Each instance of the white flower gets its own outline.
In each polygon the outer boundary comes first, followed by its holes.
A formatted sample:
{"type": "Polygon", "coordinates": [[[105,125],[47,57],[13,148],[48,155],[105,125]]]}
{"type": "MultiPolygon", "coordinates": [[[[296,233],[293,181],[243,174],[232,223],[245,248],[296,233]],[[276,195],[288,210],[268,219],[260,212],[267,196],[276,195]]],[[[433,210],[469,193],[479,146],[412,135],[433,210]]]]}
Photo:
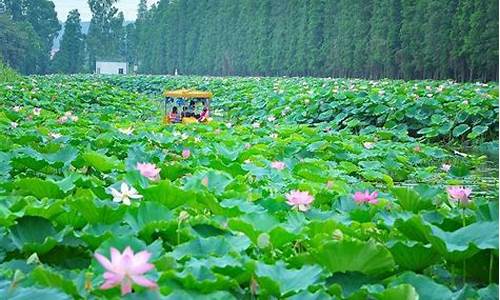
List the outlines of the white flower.
{"type": "Polygon", "coordinates": [[[199,137],[195,137],[194,139],[195,143],[200,143],[201,142],[201,138],[199,137]]]}
{"type": "Polygon", "coordinates": [[[276,133],[272,133],[270,136],[271,138],[276,139],[278,136],[278,134],[276,133]]]}
{"type": "Polygon", "coordinates": [[[119,128],[118,131],[126,135],[131,135],[133,133],[134,129],[131,127],[127,127],[129,128],[119,128]]]}
{"type": "Polygon", "coordinates": [[[62,137],[62,135],[58,133],[51,133],[48,135],[54,139],[57,139],[61,137],[62,137]]]}
{"type": "Polygon", "coordinates": [[[11,109],[15,112],[19,112],[20,111],[22,107],[20,106],[15,106],[11,109]]]}
{"type": "Polygon", "coordinates": [[[258,122],[254,122],[252,125],[253,128],[260,128],[260,123],[258,122]]]}
{"type": "Polygon", "coordinates": [[[18,127],[18,123],[16,122],[11,122],[10,125],[12,128],[17,128],[18,127]]]}
{"type": "Polygon", "coordinates": [[[77,122],[79,119],[79,117],[77,116],[72,116],[74,115],[70,116],[70,118],[73,122],[77,122]]]}
{"type": "Polygon", "coordinates": [[[310,102],[310,99],[305,99],[304,102],[307,106],[310,102]]]}
{"type": "Polygon", "coordinates": [[[67,122],[68,118],[67,116],[62,116],[58,119],[58,123],[63,124],[67,122]]]}
{"type": "Polygon", "coordinates": [[[442,164],[441,166],[441,170],[445,171],[443,172],[447,172],[451,169],[451,165],[447,164],[442,164]]]}
{"type": "Polygon", "coordinates": [[[33,109],[33,113],[35,116],[39,116],[41,112],[41,108],[36,107],[33,109]]]}
{"type": "Polygon", "coordinates": [[[428,98],[434,97],[432,96],[434,95],[430,93],[426,95],[428,98]]]}
{"type": "Polygon", "coordinates": [[[376,145],[372,142],[364,142],[363,145],[365,149],[371,149],[376,145]]]}
{"type": "Polygon", "coordinates": [[[181,135],[181,140],[185,140],[190,136],[188,134],[184,133],[181,135]]]}
{"type": "Polygon", "coordinates": [[[270,122],[273,122],[277,119],[272,115],[270,116],[266,119],[270,122]]]}
{"type": "Polygon", "coordinates": [[[227,123],[224,125],[228,128],[232,128],[232,123],[227,123]]]}
{"type": "Polygon", "coordinates": [[[68,117],[72,116],[72,111],[69,111],[65,112],[64,116],[68,117]]]}
{"type": "Polygon", "coordinates": [[[139,195],[136,189],[132,187],[130,187],[124,182],[123,182],[120,187],[121,191],[119,191],[113,188],[110,188],[111,193],[113,197],[113,201],[118,203],[121,202],[127,206],[131,205],[131,203],[130,199],[139,199],[143,197],[142,195],[139,195]]]}

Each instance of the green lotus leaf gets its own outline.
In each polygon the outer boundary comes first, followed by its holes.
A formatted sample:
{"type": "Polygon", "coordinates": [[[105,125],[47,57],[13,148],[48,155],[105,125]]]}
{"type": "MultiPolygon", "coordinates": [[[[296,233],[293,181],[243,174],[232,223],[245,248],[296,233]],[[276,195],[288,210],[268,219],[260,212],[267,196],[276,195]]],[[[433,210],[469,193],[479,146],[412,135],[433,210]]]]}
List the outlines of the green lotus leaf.
{"type": "Polygon", "coordinates": [[[401,269],[405,270],[420,271],[431,265],[436,263],[439,261],[440,257],[439,253],[432,249],[431,244],[425,245],[419,242],[411,241],[392,241],[388,243],[388,248],[393,256],[396,263],[401,269]]]}
{"type": "Polygon", "coordinates": [[[458,137],[462,135],[470,129],[470,126],[466,124],[460,124],[453,129],[452,133],[454,137],[458,137]]]}
{"type": "Polygon", "coordinates": [[[250,242],[247,237],[239,235],[235,236],[218,236],[206,238],[198,238],[183,244],[179,245],[173,250],[172,255],[175,259],[179,260],[185,257],[195,257],[200,258],[210,256],[215,256],[220,257],[228,254],[232,252],[239,253],[250,247],[250,242]]]}
{"type": "Polygon", "coordinates": [[[14,184],[19,191],[22,195],[31,195],[36,197],[40,199],[47,198],[51,198],[56,199],[63,198],[65,194],[63,190],[62,190],[57,183],[51,180],[45,180],[38,178],[23,178],[15,181],[14,184]]]}
{"type": "Polygon", "coordinates": [[[390,286],[392,287],[399,286],[403,284],[407,284],[411,285],[415,289],[419,296],[419,299],[439,300],[444,299],[452,299],[453,293],[445,286],[437,283],[428,277],[423,275],[419,275],[411,272],[406,272],[396,277],[396,278],[391,281],[390,286]]]}
{"type": "Polygon", "coordinates": [[[394,259],[388,249],[381,245],[371,242],[351,241],[343,240],[341,241],[335,241],[327,242],[311,254],[317,263],[325,268],[332,273],[341,272],[360,272],[369,275],[378,275],[390,272],[394,269],[395,265],[394,259]]]}
{"type": "Polygon", "coordinates": [[[22,287],[19,287],[12,289],[8,286],[5,288],[0,289],[0,298],[12,300],[26,300],[30,299],[45,300],[69,300],[74,299],[70,296],[56,289],[50,288],[44,288],[30,287],[26,288],[22,287]]]}
{"type": "Polygon", "coordinates": [[[304,290],[313,285],[319,281],[322,270],[319,266],[304,266],[300,269],[288,269],[283,261],[279,261],[272,265],[268,265],[263,263],[257,262],[255,274],[257,277],[261,287],[265,292],[278,297],[283,296],[289,293],[304,290]]]}
{"type": "Polygon", "coordinates": [[[47,253],[59,243],[61,243],[68,230],[57,231],[49,220],[40,217],[26,216],[16,220],[17,224],[9,228],[10,235],[9,235],[12,242],[19,250],[27,253],[31,253],[35,252],[39,254],[47,253]]]}
{"type": "Polygon", "coordinates": [[[123,164],[115,158],[107,156],[98,152],[92,151],[88,151],[81,154],[84,161],[90,166],[101,172],[108,172],[114,169],[123,169],[123,164]]]}
{"type": "Polygon", "coordinates": [[[400,187],[396,187],[391,190],[392,194],[396,197],[401,207],[405,210],[417,213],[422,210],[430,209],[434,208],[433,201],[432,203],[432,198],[423,197],[413,189],[400,187]]]}
{"type": "Polygon", "coordinates": [[[152,234],[169,228],[177,228],[177,220],[175,220],[171,211],[164,206],[156,202],[146,202],[141,204],[138,208],[129,211],[125,216],[124,220],[134,231],[142,236],[147,240],[150,240],[152,234]]]}
{"type": "Polygon", "coordinates": [[[63,291],[67,294],[74,296],[78,296],[79,295],[76,287],[73,281],[56,272],[56,271],[47,267],[38,266],[30,273],[30,277],[34,280],[33,281],[42,286],[59,289],[63,291]]]}
{"type": "Polygon", "coordinates": [[[413,286],[409,284],[401,284],[387,289],[381,293],[377,295],[375,295],[375,298],[379,300],[416,300],[420,299],[418,294],[413,286]]]}

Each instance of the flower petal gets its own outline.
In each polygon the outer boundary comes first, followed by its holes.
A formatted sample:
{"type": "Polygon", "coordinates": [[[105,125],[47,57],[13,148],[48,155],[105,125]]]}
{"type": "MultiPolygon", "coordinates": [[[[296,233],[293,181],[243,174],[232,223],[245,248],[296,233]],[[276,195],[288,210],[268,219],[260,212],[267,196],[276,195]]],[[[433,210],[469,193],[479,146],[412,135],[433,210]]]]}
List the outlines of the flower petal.
{"type": "Polygon", "coordinates": [[[111,262],[104,256],[98,253],[95,253],[94,256],[98,261],[106,270],[113,271],[113,266],[111,262]]]}
{"type": "Polygon", "coordinates": [[[156,283],[153,281],[148,279],[143,276],[139,275],[134,275],[136,276],[131,276],[132,280],[139,285],[150,288],[156,288],[158,287],[156,283]]]}
{"type": "Polygon", "coordinates": [[[144,263],[142,264],[136,264],[131,268],[132,270],[130,271],[134,274],[138,274],[137,275],[145,273],[153,269],[154,267],[154,265],[150,263],[144,263]]]}
{"type": "Polygon", "coordinates": [[[132,292],[132,282],[129,280],[123,280],[121,286],[121,292],[122,296],[132,292]]]}

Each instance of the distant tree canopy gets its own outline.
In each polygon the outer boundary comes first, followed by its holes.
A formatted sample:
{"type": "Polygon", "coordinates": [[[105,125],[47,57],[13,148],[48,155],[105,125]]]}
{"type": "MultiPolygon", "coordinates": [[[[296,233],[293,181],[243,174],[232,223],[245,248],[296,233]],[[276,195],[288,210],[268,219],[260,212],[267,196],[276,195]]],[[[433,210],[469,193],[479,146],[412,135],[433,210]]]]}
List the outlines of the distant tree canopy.
{"type": "Polygon", "coordinates": [[[69,12],[64,29],[64,34],[60,43],[60,50],[55,55],[52,64],[51,72],[62,73],[67,73],[72,74],[81,72],[84,64],[84,36],[81,30],[81,19],[78,10],[73,10],[69,12]]]}
{"type": "Polygon", "coordinates": [[[261,75],[318,76],[421,79],[426,78],[438,79],[453,78],[459,80],[498,80],[498,0],[490,0],[288,0],[284,1],[266,0],[162,0],[149,11],[145,10],[145,0],[141,0],[140,9],[136,27],[134,53],[141,73],[173,73],[176,68],[185,74],[230,75],[261,75]]]}
{"type": "Polygon", "coordinates": [[[60,25],[57,16],[53,2],[46,0],[0,0],[0,8],[4,13],[0,15],[0,36],[2,56],[7,64],[19,71],[23,73],[47,73],[50,59],[50,53],[53,41],[60,29],[60,25]]]}

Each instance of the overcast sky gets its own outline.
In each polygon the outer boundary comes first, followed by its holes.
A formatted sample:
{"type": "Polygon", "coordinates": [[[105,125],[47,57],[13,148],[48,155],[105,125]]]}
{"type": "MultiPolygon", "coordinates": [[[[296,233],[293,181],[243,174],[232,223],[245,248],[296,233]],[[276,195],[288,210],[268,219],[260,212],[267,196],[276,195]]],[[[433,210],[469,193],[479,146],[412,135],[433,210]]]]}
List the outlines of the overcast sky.
{"type": "MultiPolygon", "coordinates": [[[[55,5],[59,20],[65,21],[68,14],[70,10],[77,9],[81,16],[82,21],[90,21],[91,17],[91,13],[88,5],[87,0],[52,0],[55,5]]],[[[124,13],[125,20],[130,21],[136,19],[139,0],[119,0],[116,6],[118,9],[124,13]]],[[[158,1],[156,0],[148,0],[148,3],[151,4],[158,1]]]]}

